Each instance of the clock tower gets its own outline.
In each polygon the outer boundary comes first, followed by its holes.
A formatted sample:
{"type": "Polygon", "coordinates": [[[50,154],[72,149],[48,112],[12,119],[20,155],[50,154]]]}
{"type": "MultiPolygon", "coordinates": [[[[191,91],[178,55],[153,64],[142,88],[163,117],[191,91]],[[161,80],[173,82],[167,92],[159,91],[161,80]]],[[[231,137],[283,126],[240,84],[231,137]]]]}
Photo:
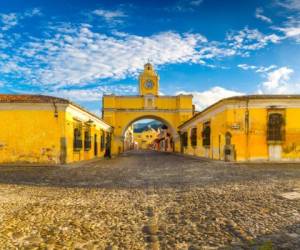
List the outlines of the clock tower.
{"type": "Polygon", "coordinates": [[[140,74],[139,79],[139,94],[143,96],[146,95],[152,95],[156,96],[158,95],[159,87],[159,77],[153,68],[153,66],[149,63],[148,63],[144,65],[144,71],[140,74]]]}

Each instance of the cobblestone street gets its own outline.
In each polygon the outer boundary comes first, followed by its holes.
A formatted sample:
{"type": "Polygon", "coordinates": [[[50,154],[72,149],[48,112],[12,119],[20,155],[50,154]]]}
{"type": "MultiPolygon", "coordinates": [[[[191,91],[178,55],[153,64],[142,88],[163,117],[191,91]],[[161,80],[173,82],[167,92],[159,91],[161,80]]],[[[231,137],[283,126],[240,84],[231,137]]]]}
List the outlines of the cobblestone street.
{"type": "Polygon", "coordinates": [[[87,163],[79,163],[69,166],[30,166],[0,166],[0,249],[97,249],[258,249],[263,246],[267,249],[300,249],[300,200],[298,196],[300,192],[300,164],[237,164],[216,162],[173,154],[147,151],[137,152],[132,151],[112,160],[91,161],[87,163]]]}

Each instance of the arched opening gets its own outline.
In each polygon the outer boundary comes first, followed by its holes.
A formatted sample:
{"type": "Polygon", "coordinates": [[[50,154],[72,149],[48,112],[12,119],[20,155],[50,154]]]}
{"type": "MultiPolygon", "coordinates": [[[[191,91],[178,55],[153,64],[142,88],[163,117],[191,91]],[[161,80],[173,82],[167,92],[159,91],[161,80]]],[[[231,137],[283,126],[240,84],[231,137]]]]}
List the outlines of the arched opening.
{"type": "Polygon", "coordinates": [[[132,121],[124,128],[123,133],[123,145],[124,151],[133,150],[152,150],[169,152],[173,152],[175,149],[174,141],[174,137],[176,137],[176,130],[166,121],[158,117],[152,116],[148,116],[146,117],[140,117],[132,121]]]}

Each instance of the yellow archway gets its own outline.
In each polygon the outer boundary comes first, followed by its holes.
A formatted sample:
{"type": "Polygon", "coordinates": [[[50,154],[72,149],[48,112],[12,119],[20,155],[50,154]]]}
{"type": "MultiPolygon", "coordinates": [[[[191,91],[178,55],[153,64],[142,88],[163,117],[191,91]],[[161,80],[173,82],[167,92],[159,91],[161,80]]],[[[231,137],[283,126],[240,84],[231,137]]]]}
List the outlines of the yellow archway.
{"type": "Polygon", "coordinates": [[[146,64],[144,70],[139,77],[139,95],[133,96],[125,96],[107,95],[103,96],[103,119],[114,127],[114,130],[112,144],[112,153],[116,154],[123,151],[123,137],[125,132],[129,125],[138,120],[146,118],[151,118],[162,121],[164,123],[172,130],[175,146],[175,151],[179,151],[180,147],[179,142],[179,138],[177,134],[177,127],[187,120],[192,117],[193,112],[192,101],[192,95],[164,96],[159,95],[159,77],[154,70],[151,64],[146,64]]]}

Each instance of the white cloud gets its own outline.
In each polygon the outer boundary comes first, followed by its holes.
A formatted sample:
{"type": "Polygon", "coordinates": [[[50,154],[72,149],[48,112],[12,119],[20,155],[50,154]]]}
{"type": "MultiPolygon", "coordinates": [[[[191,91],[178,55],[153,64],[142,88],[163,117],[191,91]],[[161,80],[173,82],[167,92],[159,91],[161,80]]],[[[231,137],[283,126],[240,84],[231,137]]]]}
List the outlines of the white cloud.
{"type": "Polygon", "coordinates": [[[300,83],[291,83],[290,80],[291,76],[294,72],[294,70],[290,68],[286,67],[282,67],[280,68],[275,70],[268,73],[266,81],[261,84],[259,88],[259,93],[270,94],[290,94],[299,93],[300,91],[300,83]]]}
{"type": "MultiPolygon", "coordinates": [[[[121,79],[130,76],[136,76],[143,68],[144,63],[149,59],[157,67],[168,64],[191,63],[204,65],[208,67],[214,67],[212,60],[238,55],[247,56],[251,51],[265,47],[268,43],[276,43],[281,39],[274,34],[265,35],[257,30],[244,29],[240,31],[229,33],[225,42],[208,41],[206,37],[198,33],[179,33],[171,31],[154,34],[150,36],[141,36],[118,32],[113,32],[109,35],[93,31],[93,26],[89,24],[82,24],[78,26],[69,24],[58,26],[52,25],[47,31],[48,36],[44,38],[32,38],[17,50],[13,56],[6,56],[0,63],[0,73],[7,74],[15,73],[26,82],[31,85],[42,86],[51,86],[56,89],[68,86],[83,86],[109,79],[121,79]]],[[[41,12],[33,11],[36,15],[41,12]]],[[[2,43],[0,34],[0,48],[2,43]]]]}
{"type": "Polygon", "coordinates": [[[296,40],[298,42],[300,42],[300,23],[298,24],[299,26],[294,26],[290,23],[288,23],[286,27],[281,27],[275,28],[278,30],[283,32],[284,33],[286,38],[292,38],[296,40]]]}
{"type": "Polygon", "coordinates": [[[92,32],[89,27],[83,26],[78,31],[73,34],[65,34],[61,33],[57,34],[53,38],[42,41],[31,42],[28,46],[21,48],[22,57],[26,56],[31,68],[34,68],[33,75],[26,75],[33,84],[52,85],[62,86],[69,85],[84,85],[100,79],[111,78],[123,78],[129,75],[135,75],[142,69],[145,62],[150,58],[153,63],[157,66],[169,63],[184,63],[188,62],[197,63],[203,63],[202,58],[204,59],[209,53],[213,53],[214,57],[223,56],[220,51],[215,52],[213,45],[206,51],[201,50],[207,42],[206,38],[199,34],[190,34],[192,33],[181,34],[173,32],[165,32],[146,37],[127,34],[122,34],[122,36],[109,36],[102,34],[92,32]],[[46,66],[44,68],[40,67],[41,64],[46,66]]]}
{"type": "Polygon", "coordinates": [[[239,51],[239,53],[246,56],[249,55],[249,51],[256,50],[266,47],[268,44],[273,43],[279,43],[282,38],[275,34],[272,34],[266,35],[262,33],[256,29],[250,29],[246,26],[243,30],[231,32],[227,34],[227,38],[226,39],[228,42],[230,47],[234,49],[239,51]]]}
{"type": "Polygon", "coordinates": [[[298,0],[278,0],[277,3],[279,5],[288,9],[296,11],[300,11],[300,1],[298,0]]]}
{"type": "Polygon", "coordinates": [[[261,8],[257,8],[255,14],[255,16],[256,18],[268,23],[272,23],[272,21],[268,16],[267,18],[264,14],[263,16],[263,9],[261,8]]]}
{"type": "Polygon", "coordinates": [[[226,89],[218,86],[216,86],[209,89],[207,90],[202,92],[194,91],[190,92],[182,91],[175,93],[178,94],[192,94],[193,96],[193,102],[196,106],[196,110],[200,111],[209,106],[220,100],[228,97],[237,96],[243,95],[244,93],[226,89]]]}
{"type": "Polygon", "coordinates": [[[123,11],[119,10],[114,10],[116,11],[101,9],[97,9],[92,12],[92,13],[97,16],[102,17],[106,22],[115,24],[118,23],[122,23],[121,17],[122,18],[123,18],[127,16],[123,11]]]}
{"type": "Polygon", "coordinates": [[[198,5],[202,4],[203,0],[192,0],[194,1],[190,1],[190,5],[195,6],[200,6],[198,5]]]}
{"type": "Polygon", "coordinates": [[[244,70],[249,70],[250,69],[254,70],[258,67],[257,66],[244,64],[239,64],[238,67],[244,70]]]}
{"type": "Polygon", "coordinates": [[[132,95],[137,94],[137,89],[136,85],[122,85],[118,84],[120,85],[106,85],[94,87],[91,88],[87,87],[83,89],[59,89],[61,90],[51,92],[50,95],[58,96],[64,98],[68,99],[75,102],[83,102],[81,101],[88,102],[99,101],[99,103],[101,99],[104,94],[109,95],[109,94],[124,95],[132,95]]]}
{"type": "Polygon", "coordinates": [[[203,3],[203,0],[180,0],[176,2],[175,5],[170,7],[166,8],[167,11],[182,12],[192,12],[203,3]]]}
{"type": "Polygon", "coordinates": [[[13,27],[17,25],[18,23],[18,17],[16,13],[10,13],[8,14],[0,14],[0,18],[2,23],[2,25],[1,29],[5,31],[8,30],[13,27]]]}
{"type": "Polygon", "coordinates": [[[284,33],[286,39],[287,38],[291,38],[295,40],[296,42],[300,42],[300,1],[298,0],[284,0],[282,1],[277,1],[277,4],[285,8],[288,12],[286,21],[279,27],[273,27],[274,30],[278,30],[284,33]]]}
{"type": "Polygon", "coordinates": [[[32,8],[34,9],[29,10],[24,13],[24,16],[29,17],[37,16],[41,16],[42,14],[41,9],[37,8],[32,8]]]}
{"type": "Polygon", "coordinates": [[[2,25],[1,29],[4,31],[6,31],[19,24],[20,20],[25,19],[23,18],[37,16],[41,15],[41,12],[39,8],[33,8],[35,9],[28,10],[23,13],[16,13],[0,14],[0,23],[2,23],[2,25]]]}
{"type": "Polygon", "coordinates": [[[264,66],[259,66],[244,64],[239,64],[238,67],[244,70],[253,70],[258,73],[262,73],[267,72],[275,68],[277,68],[277,66],[275,65],[271,65],[266,67],[264,66]]]}

